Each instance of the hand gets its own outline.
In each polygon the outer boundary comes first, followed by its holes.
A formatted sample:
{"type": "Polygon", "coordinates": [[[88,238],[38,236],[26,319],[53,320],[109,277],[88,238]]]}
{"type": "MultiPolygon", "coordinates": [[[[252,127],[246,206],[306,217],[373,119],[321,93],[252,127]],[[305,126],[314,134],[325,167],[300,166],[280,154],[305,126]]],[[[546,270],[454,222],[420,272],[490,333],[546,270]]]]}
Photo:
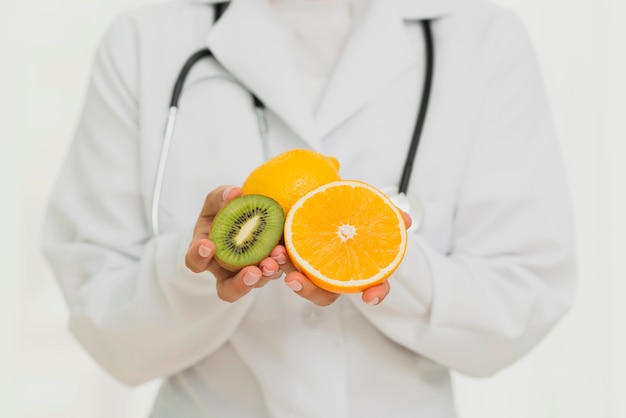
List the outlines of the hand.
{"type": "MultiPolygon", "coordinates": [[[[287,286],[293,290],[300,296],[319,306],[327,306],[333,303],[339,298],[340,294],[332,292],[322,289],[317,286],[305,275],[297,270],[290,261],[283,265],[282,270],[287,273],[284,280],[287,286]]],[[[383,301],[390,291],[390,284],[387,280],[379,284],[371,287],[363,291],[361,297],[363,302],[369,305],[376,305],[383,301]]],[[[402,211],[407,230],[411,225],[412,221],[408,213],[402,211]]]]}
{"type": "Polygon", "coordinates": [[[216,277],[216,287],[218,295],[224,301],[233,302],[241,298],[253,289],[262,287],[270,281],[283,276],[279,265],[287,260],[286,249],[282,246],[277,246],[268,257],[264,259],[256,266],[246,266],[236,273],[224,269],[214,260],[215,244],[208,238],[213,219],[219,210],[229,201],[243,193],[239,187],[223,186],[214,190],[207,195],[201,212],[195,226],[192,239],[185,257],[186,266],[192,271],[198,273],[205,271],[211,272],[216,277]]]}

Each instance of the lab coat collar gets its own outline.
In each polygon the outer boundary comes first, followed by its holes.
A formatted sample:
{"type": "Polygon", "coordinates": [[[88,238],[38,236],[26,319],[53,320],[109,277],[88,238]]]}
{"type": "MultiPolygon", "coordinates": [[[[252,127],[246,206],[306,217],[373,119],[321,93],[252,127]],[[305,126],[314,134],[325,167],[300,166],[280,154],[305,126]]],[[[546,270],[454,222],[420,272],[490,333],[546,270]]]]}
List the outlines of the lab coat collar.
{"type": "MultiPolygon", "coordinates": [[[[386,85],[416,63],[418,56],[407,38],[404,20],[440,17],[453,12],[461,0],[371,0],[367,2],[369,11],[355,15],[355,29],[332,75],[315,116],[301,98],[301,88],[296,67],[290,52],[291,31],[280,23],[267,1],[234,0],[209,34],[207,41],[209,47],[222,65],[284,121],[297,134],[314,149],[321,151],[321,139],[355,112],[386,85]]],[[[219,0],[187,0],[199,3],[219,3],[219,0]]]]}
{"type": "Polygon", "coordinates": [[[208,46],[221,64],[236,78],[261,100],[267,108],[276,113],[285,123],[314,149],[320,149],[320,140],[316,130],[312,114],[301,99],[300,88],[297,70],[291,54],[291,31],[278,21],[278,17],[271,8],[268,2],[257,0],[234,0],[224,14],[209,33],[207,41],[208,46]]]}
{"type": "Polygon", "coordinates": [[[403,18],[409,20],[415,20],[433,18],[439,18],[453,13],[458,10],[463,0],[391,0],[395,3],[395,7],[403,18]]]}
{"type": "MultiPolygon", "coordinates": [[[[413,19],[434,18],[443,16],[452,13],[457,10],[460,4],[464,0],[385,0],[391,3],[395,3],[396,10],[406,19],[413,19]]],[[[212,4],[228,2],[230,0],[187,0],[193,3],[197,3],[212,4]]]]}

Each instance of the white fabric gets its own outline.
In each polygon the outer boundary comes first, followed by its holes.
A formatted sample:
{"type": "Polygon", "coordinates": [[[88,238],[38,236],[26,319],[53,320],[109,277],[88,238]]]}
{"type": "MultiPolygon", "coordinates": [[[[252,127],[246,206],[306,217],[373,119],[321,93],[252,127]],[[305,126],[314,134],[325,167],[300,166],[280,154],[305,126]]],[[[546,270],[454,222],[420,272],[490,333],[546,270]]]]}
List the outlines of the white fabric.
{"type": "Polygon", "coordinates": [[[382,187],[397,183],[413,127],[422,86],[424,44],[419,25],[410,18],[432,14],[438,1],[371,0],[334,69],[315,119],[297,94],[299,78],[290,54],[289,30],[275,20],[268,2],[235,0],[217,25],[208,28],[213,9],[202,2],[175,1],[152,5],[122,16],[107,33],[99,50],[81,122],[50,205],[43,246],[71,310],[70,329],[101,366],[127,385],[167,377],[155,405],[154,417],[406,417],[450,418],[454,416],[448,369],[479,377],[492,374],[520,358],[546,334],[571,304],[574,285],[573,240],[567,187],[543,88],[528,36],[513,14],[481,2],[463,1],[432,24],[438,52],[433,96],[410,187],[424,202],[427,213],[423,228],[410,236],[410,247],[399,271],[390,280],[392,291],[380,306],[366,306],[357,295],[343,296],[329,308],[319,308],[298,297],[279,280],[231,304],[218,300],[211,274],[192,274],[183,263],[191,229],[207,192],[222,184],[241,184],[247,173],[262,161],[262,151],[248,93],[234,83],[206,78],[225,69],[258,95],[268,108],[272,154],[296,147],[309,147],[339,158],[342,175],[382,187]],[[208,44],[222,64],[204,60],[190,73],[167,166],[161,204],[161,236],[150,237],[149,219],[152,191],[171,86],[188,55],[208,44]]]}
{"type": "Polygon", "coordinates": [[[301,79],[303,97],[314,112],[335,64],[350,32],[352,21],[352,15],[351,0],[333,0],[327,1],[313,0],[271,0],[272,5],[282,21],[293,31],[294,39],[293,51],[297,69],[301,79]]]}

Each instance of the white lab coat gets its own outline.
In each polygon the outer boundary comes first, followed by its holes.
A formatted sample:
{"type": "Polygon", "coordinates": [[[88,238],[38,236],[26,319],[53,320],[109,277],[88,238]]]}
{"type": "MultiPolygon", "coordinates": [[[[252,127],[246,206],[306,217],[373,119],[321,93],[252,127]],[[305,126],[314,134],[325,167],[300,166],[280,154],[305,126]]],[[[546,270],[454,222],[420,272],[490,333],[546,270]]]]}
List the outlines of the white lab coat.
{"type": "Polygon", "coordinates": [[[571,305],[574,286],[573,236],[567,184],[542,82],[527,34],[514,13],[474,0],[373,0],[356,13],[355,29],[316,112],[311,112],[299,94],[300,85],[290,54],[290,31],[279,23],[264,0],[234,0],[220,21],[213,27],[211,1],[178,0],[146,6],[120,16],[107,33],[96,55],[94,70],[76,136],[51,199],[43,246],[70,307],[70,330],[102,367],[121,381],[131,385],[166,377],[154,407],[153,417],[413,417],[448,418],[454,416],[449,369],[474,376],[489,376],[520,358],[542,338],[571,305]],[[294,294],[280,279],[232,304],[218,299],[211,273],[193,274],[183,264],[192,228],[207,192],[222,184],[241,184],[248,172],[264,160],[249,94],[233,83],[207,77],[223,73],[224,67],[267,105],[271,154],[305,146],[339,158],[342,177],[364,180],[378,187],[397,185],[415,121],[424,71],[424,41],[417,19],[432,17],[436,54],[433,93],[410,187],[423,201],[427,212],[423,229],[411,234],[406,260],[390,280],[391,294],[378,306],[366,306],[357,295],[345,295],[328,308],[317,307],[294,294]],[[150,207],[168,103],[175,78],[188,55],[208,45],[222,64],[204,59],[191,71],[183,98],[162,189],[159,236],[150,236],[150,207]]]}

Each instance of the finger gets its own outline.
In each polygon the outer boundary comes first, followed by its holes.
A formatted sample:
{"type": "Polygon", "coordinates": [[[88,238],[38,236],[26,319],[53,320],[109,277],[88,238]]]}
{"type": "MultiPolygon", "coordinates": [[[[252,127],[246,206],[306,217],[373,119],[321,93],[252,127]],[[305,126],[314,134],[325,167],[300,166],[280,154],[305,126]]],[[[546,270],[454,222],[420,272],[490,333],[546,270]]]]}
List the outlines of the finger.
{"type": "Polygon", "coordinates": [[[212,220],[222,207],[229,201],[242,194],[241,188],[233,186],[222,186],[211,191],[206,197],[202,209],[195,226],[193,241],[207,237],[210,230],[212,220]]]}
{"type": "Polygon", "coordinates": [[[207,239],[200,239],[191,244],[185,256],[185,263],[188,268],[195,273],[199,273],[207,270],[213,258],[213,254],[215,253],[215,244],[211,241],[207,239]]]}
{"type": "Polygon", "coordinates": [[[230,278],[217,281],[216,286],[218,296],[223,300],[229,302],[235,302],[250,292],[263,278],[262,270],[255,266],[246,266],[234,276],[230,278]]]}
{"type": "Polygon", "coordinates": [[[333,303],[339,298],[339,294],[327,291],[318,287],[314,284],[302,273],[295,271],[286,275],[285,282],[287,286],[300,296],[319,306],[327,306],[333,303]]]}
{"type": "Polygon", "coordinates": [[[216,188],[206,196],[201,216],[213,216],[229,201],[242,194],[242,189],[238,187],[230,185],[225,185],[216,188]]]}
{"type": "Polygon", "coordinates": [[[259,268],[262,273],[262,279],[257,283],[256,287],[261,287],[265,285],[268,281],[276,279],[282,276],[282,272],[279,265],[275,259],[269,257],[262,260],[259,264],[259,268]]]}
{"type": "Polygon", "coordinates": [[[369,305],[377,305],[382,302],[389,293],[390,289],[390,285],[388,281],[384,281],[383,283],[373,286],[363,291],[362,296],[362,301],[369,305]]]}
{"type": "Polygon", "coordinates": [[[412,219],[410,215],[407,212],[401,211],[405,223],[406,229],[409,229],[412,224],[412,219]]]}
{"type": "Polygon", "coordinates": [[[280,267],[281,271],[285,273],[289,273],[298,270],[293,264],[289,258],[286,248],[282,245],[277,245],[270,254],[270,257],[276,261],[280,267]]]}

